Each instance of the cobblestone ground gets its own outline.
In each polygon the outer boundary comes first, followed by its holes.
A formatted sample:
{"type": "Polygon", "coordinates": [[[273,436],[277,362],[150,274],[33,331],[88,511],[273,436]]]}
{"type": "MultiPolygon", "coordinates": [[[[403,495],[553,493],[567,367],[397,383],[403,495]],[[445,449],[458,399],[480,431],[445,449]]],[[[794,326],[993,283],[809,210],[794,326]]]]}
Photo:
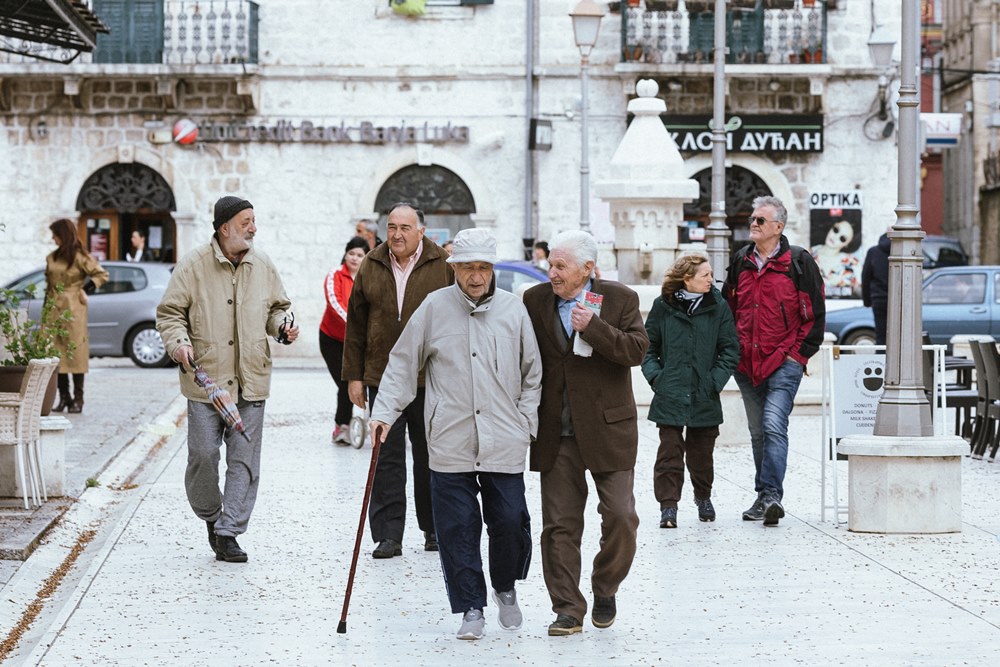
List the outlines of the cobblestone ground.
{"type": "MultiPolygon", "coordinates": [[[[587,619],[582,635],[550,639],[545,630],[553,616],[543,582],[537,545],[541,518],[537,474],[525,475],[536,546],[529,578],[517,585],[526,623],[517,633],[499,629],[493,604],[486,610],[487,636],[478,643],[455,640],[460,618],[450,613],[436,554],[426,553],[411,509],[401,558],[374,562],[366,534],[345,635],[336,634],[371,451],[330,445],[333,386],[323,369],[280,369],[268,408],[259,501],[248,533],[240,541],[251,557],[246,565],[216,562],[185,500],[183,430],[168,443],[148,480],[118,499],[125,509],[101,526],[102,537],[71,591],[62,591],[47,622],[34,629],[10,664],[75,665],[452,664],[599,665],[695,664],[983,664],[994,661],[1000,641],[1000,592],[994,570],[1000,524],[995,508],[1000,465],[964,460],[964,532],[940,536],[856,535],[820,516],[820,431],[817,410],[797,412],[792,419],[792,444],[786,488],[786,517],[776,529],[741,521],[740,513],[752,500],[753,465],[748,445],[717,448],[714,500],[719,516],[715,523],[700,523],[687,485],[676,530],[661,530],[650,477],[657,443],[655,426],[643,421],[636,484],[640,547],[631,572],[618,594],[618,620],[609,630],[596,630],[587,619]]],[[[585,594],[589,596],[589,565],[599,541],[599,521],[592,493],[583,548],[585,594]]]]}

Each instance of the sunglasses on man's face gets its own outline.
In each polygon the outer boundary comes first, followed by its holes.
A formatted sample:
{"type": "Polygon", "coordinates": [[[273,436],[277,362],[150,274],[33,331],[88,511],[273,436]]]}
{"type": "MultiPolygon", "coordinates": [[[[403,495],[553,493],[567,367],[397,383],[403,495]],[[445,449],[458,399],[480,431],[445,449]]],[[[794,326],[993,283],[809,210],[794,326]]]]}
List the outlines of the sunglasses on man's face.
{"type": "MultiPolygon", "coordinates": [[[[759,226],[763,226],[765,223],[770,222],[767,218],[760,216],[751,216],[748,220],[750,225],[756,224],[759,226]]],[[[772,222],[777,222],[776,220],[772,222]]]]}

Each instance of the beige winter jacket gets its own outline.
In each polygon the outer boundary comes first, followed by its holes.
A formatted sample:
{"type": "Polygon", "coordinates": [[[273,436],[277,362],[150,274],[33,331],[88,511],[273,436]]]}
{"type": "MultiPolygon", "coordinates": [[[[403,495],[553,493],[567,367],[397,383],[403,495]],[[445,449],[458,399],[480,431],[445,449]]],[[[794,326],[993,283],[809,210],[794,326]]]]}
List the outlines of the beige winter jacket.
{"type": "MultiPolygon", "coordinates": [[[[272,364],[269,338],[276,335],[291,306],[275,266],[264,254],[251,249],[236,267],[223,254],[215,236],[211,243],[186,254],[175,268],[165,293],[157,309],[157,328],[170,355],[184,344],[193,346],[196,364],[203,366],[210,376],[236,399],[241,393],[244,400],[257,401],[268,399],[272,364]]],[[[205,391],[194,383],[192,374],[181,370],[180,379],[182,394],[190,400],[208,402],[205,391]]]]}

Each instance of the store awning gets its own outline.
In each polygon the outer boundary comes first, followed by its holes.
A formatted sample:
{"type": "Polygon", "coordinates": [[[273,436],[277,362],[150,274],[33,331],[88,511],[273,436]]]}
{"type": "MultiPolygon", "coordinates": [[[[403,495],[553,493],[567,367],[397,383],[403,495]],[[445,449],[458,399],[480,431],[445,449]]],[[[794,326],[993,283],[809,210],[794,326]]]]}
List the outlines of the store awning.
{"type": "Polygon", "coordinates": [[[90,52],[96,47],[97,33],[109,33],[108,29],[91,10],[85,0],[0,0],[0,50],[42,60],[69,63],[82,52],[90,52]]]}

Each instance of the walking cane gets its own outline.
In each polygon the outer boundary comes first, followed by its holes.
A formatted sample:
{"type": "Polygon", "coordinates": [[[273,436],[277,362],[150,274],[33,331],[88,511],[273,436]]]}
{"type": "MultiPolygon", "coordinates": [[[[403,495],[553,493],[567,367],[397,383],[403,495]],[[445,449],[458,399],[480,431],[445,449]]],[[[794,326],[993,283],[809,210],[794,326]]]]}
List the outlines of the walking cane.
{"type": "Polygon", "coordinates": [[[381,426],[376,433],[372,450],[372,456],[360,516],[359,523],[344,601],[341,618],[338,625],[337,633],[344,634],[347,630],[346,621],[361,543],[364,531],[364,525],[372,489],[373,480],[377,465],[379,452],[381,444],[381,426]]]}

